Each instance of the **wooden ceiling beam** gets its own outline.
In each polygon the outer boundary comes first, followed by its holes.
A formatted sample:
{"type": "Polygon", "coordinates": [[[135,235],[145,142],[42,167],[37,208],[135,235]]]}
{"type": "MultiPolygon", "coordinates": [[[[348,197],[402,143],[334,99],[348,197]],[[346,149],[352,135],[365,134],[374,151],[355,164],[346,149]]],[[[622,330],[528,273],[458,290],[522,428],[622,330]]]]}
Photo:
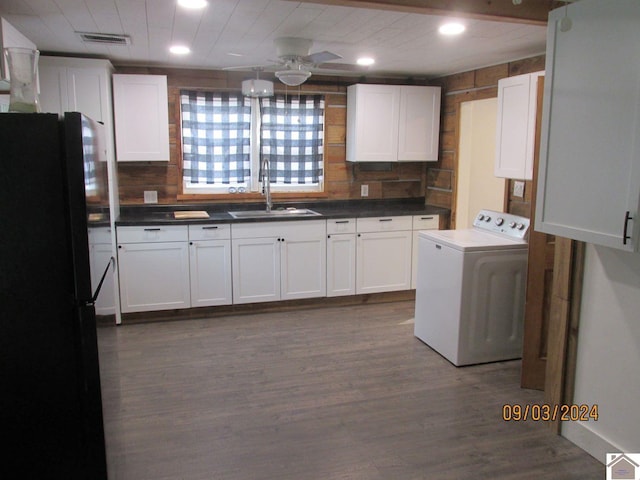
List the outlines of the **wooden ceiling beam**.
{"type": "Polygon", "coordinates": [[[312,3],[387,10],[433,15],[454,16],[477,19],[530,24],[537,25],[546,25],[549,11],[562,6],[569,2],[553,0],[515,0],[295,0],[307,3],[312,3]]]}

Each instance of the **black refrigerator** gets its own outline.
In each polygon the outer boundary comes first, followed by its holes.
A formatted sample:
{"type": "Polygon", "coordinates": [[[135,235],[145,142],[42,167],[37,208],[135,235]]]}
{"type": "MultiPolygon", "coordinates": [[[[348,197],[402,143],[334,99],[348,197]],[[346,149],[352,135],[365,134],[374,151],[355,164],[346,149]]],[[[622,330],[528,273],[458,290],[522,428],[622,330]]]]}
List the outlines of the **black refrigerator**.
{"type": "Polygon", "coordinates": [[[56,114],[23,114],[1,113],[0,121],[0,430],[6,446],[0,449],[0,479],[56,478],[65,479],[106,479],[107,475],[94,302],[97,285],[91,285],[87,229],[90,216],[103,221],[108,212],[102,199],[107,198],[106,163],[102,159],[101,126],[78,113],[67,113],[62,120],[56,114]]]}

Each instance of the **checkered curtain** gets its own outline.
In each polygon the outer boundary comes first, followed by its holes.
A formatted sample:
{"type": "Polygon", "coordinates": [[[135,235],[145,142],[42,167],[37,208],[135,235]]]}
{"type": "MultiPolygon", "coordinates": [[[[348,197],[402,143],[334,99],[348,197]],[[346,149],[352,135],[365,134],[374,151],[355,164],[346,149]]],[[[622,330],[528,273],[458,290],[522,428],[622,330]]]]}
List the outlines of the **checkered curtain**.
{"type": "Polygon", "coordinates": [[[238,93],[224,93],[182,90],[180,94],[181,102],[183,162],[183,179],[191,184],[219,184],[242,183],[250,176],[250,137],[251,107],[250,100],[238,93]]]}
{"type": "Polygon", "coordinates": [[[270,166],[270,182],[296,185],[301,184],[318,183],[323,175],[324,99],[322,95],[307,95],[293,96],[278,95],[260,99],[261,111],[261,159],[268,158],[270,166]]]}

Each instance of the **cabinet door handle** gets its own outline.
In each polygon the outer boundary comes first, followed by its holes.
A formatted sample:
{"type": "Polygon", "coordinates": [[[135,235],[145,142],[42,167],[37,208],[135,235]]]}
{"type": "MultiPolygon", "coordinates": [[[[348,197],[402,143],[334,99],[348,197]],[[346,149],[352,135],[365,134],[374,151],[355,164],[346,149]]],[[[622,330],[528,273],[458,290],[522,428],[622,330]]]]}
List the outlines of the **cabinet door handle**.
{"type": "Polygon", "coordinates": [[[391,218],[382,218],[384,219],[379,219],[379,222],[390,222],[394,220],[391,218]]]}
{"type": "Polygon", "coordinates": [[[144,231],[159,231],[162,229],[160,228],[144,228],[144,231]]]}
{"type": "Polygon", "coordinates": [[[625,216],[623,234],[623,245],[627,245],[627,240],[631,240],[631,236],[628,235],[628,228],[629,220],[633,220],[633,217],[630,216],[630,211],[626,211],[625,216]]]}
{"type": "Polygon", "coordinates": [[[203,225],[202,230],[213,230],[218,229],[218,226],[204,226],[203,225]]]}

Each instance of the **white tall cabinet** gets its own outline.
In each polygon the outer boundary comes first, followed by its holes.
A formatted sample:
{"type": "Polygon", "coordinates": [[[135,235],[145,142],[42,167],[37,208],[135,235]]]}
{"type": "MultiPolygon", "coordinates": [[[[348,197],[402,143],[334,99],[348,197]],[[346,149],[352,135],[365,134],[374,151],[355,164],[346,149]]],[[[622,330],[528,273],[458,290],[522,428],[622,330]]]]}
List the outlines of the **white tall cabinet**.
{"type": "Polygon", "coordinates": [[[640,237],[640,30],[640,2],[633,0],[609,2],[584,0],[553,11],[548,24],[545,89],[543,104],[543,119],[535,230],[628,251],[637,251],[640,237]],[[561,27],[565,14],[572,21],[569,29],[561,27]]]}
{"type": "Polygon", "coordinates": [[[116,148],[117,161],[170,161],[169,146],[168,105],[167,77],[163,75],[114,74],[113,79],[116,148]]]}
{"type": "Polygon", "coordinates": [[[390,162],[413,161],[438,161],[438,155],[441,93],[441,87],[358,84],[347,87],[347,144],[346,160],[353,162],[390,162]]]}

